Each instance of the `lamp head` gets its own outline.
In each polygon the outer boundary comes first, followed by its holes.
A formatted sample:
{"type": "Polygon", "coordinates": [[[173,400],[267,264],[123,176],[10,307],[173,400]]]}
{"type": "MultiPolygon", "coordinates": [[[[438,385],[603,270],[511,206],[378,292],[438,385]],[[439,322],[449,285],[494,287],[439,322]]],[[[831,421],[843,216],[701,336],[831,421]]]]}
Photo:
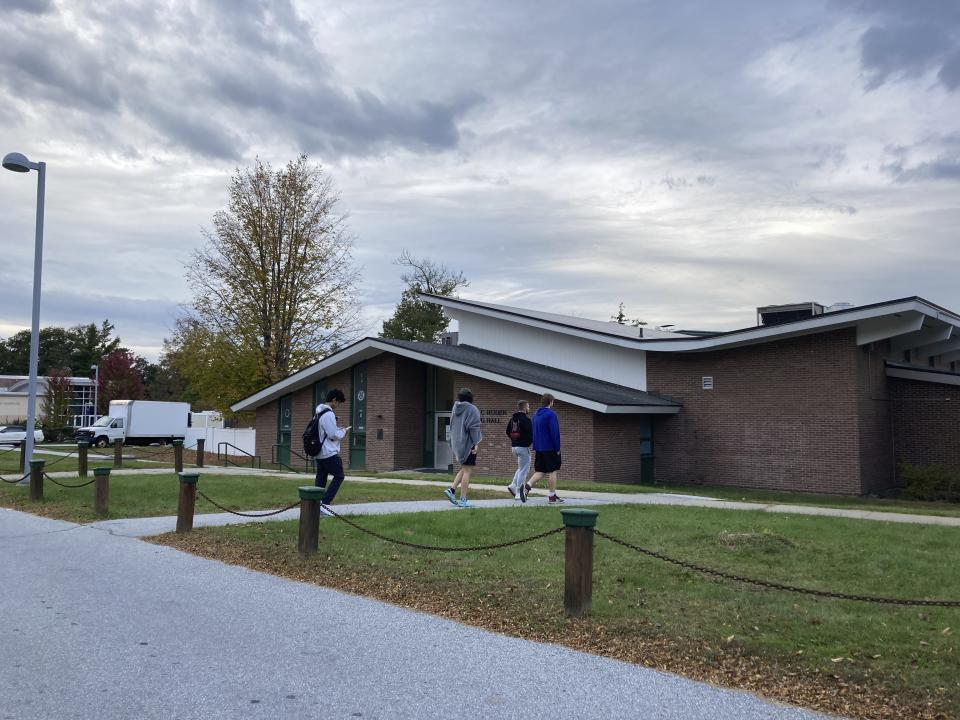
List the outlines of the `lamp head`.
{"type": "Polygon", "coordinates": [[[12,152],[5,155],[2,162],[2,166],[6,169],[16,172],[24,173],[28,172],[32,169],[38,169],[39,165],[28,160],[28,158],[22,154],[17,152],[12,152]]]}

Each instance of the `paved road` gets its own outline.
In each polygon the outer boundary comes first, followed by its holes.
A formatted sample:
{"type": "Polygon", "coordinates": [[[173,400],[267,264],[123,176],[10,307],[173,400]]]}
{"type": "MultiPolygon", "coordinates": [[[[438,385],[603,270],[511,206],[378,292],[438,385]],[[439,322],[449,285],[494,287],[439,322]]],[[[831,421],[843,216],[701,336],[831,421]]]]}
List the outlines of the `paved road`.
{"type": "Polygon", "coordinates": [[[100,530],[0,509],[0,669],[0,720],[91,718],[420,718],[644,718],[650,720],[810,720],[825,716],[765,702],[749,694],[730,691],[562,648],[497,635],[386,604],[222,564],[100,530]],[[513,680],[520,669],[528,679],[522,685],[513,680]]]}

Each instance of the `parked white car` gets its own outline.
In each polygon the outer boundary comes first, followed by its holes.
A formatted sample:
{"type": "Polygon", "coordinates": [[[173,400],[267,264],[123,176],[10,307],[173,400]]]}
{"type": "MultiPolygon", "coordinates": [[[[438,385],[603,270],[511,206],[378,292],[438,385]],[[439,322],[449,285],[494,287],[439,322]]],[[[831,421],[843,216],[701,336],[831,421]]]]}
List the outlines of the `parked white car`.
{"type": "MultiPolygon", "coordinates": [[[[26,430],[25,426],[4,426],[0,428],[0,445],[12,445],[17,446],[23,443],[26,438],[26,430]]],[[[44,435],[41,429],[34,430],[34,439],[35,443],[41,443],[44,439],[44,435]]]]}

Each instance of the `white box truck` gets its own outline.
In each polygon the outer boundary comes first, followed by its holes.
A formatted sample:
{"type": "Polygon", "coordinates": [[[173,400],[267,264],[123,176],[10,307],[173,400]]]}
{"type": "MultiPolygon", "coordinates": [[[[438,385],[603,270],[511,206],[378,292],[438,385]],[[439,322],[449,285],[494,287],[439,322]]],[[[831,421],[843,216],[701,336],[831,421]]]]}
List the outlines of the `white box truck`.
{"type": "Polygon", "coordinates": [[[77,429],[75,436],[77,440],[85,440],[98,447],[106,447],[119,438],[129,445],[160,443],[168,443],[175,439],[184,440],[190,411],[190,403],[137,400],[112,400],[109,405],[108,415],[100,418],[93,425],[77,429]]]}

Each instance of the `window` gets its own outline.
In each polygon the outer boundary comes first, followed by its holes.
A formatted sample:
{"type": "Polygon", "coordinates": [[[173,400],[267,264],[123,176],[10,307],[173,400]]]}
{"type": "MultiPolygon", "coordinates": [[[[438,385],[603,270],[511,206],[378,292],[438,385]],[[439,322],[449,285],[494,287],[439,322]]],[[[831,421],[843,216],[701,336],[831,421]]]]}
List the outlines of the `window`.
{"type": "Polygon", "coordinates": [[[936,365],[936,360],[935,356],[929,356],[928,359],[928,366],[931,367],[935,367],[936,365]]]}
{"type": "Polygon", "coordinates": [[[702,376],[702,390],[710,390],[714,389],[714,378],[711,376],[702,376]]]}
{"type": "Polygon", "coordinates": [[[905,362],[909,363],[911,360],[911,351],[908,349],[904,351],[903,358],[905,362]]]}

